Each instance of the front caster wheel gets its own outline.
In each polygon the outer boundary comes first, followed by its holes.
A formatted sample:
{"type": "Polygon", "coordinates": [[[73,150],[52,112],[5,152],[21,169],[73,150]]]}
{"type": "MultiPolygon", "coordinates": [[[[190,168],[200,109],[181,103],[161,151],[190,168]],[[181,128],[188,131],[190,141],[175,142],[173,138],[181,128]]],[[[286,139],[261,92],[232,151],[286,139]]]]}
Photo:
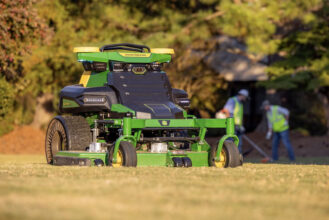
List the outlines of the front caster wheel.
{"type": "Polygon", "coordinates": [[[115,163],[112,162],[113,158],[114,146],[109,150],[109,165],[115,167],[120,167],[124,166],[129,167],[136,167],[137,165],[137,156],[135,147],[129,142],[125,141],[121,141],[120,144],[119,149],[117,153],[117,162],[115,163]]]}
{"type": "Polygon", "coordinates": [[[209,165],[222,168],[233,167],[231,168],[236,167],[242,165],[241,161],[241,157],[238,149],[236,145],[231,141],[225,141],[223,145],[222,149],[220,153],[220,161],[215,161],[216,154],[218,146],[218,143],[214,146],[211,147],[211,150],[209,156],[209,165]]]}

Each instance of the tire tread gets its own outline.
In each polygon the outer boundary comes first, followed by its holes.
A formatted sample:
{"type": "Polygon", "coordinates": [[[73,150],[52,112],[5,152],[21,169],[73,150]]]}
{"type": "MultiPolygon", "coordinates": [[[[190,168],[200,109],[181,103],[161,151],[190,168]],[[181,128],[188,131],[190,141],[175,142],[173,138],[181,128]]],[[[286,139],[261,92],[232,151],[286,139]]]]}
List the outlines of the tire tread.
{"type": "Polygon", "coordinates": [[[92,141],[92,135],[90,127],[85,118],[81,116],[61,116],[64,120],[67,127],[67,132],[69,143],[69,150],[85,150],[89,145],[92,141]]]}

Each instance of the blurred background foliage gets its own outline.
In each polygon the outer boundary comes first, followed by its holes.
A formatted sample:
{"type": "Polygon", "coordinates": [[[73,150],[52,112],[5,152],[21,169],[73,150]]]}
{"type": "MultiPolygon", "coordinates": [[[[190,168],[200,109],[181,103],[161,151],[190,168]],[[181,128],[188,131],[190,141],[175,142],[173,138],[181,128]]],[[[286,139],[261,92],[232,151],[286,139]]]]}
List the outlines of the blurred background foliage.
{"type": "Polygon", "coordinates": [[[53,104],[57,110],[57,95],[60,89],[66,85],[77,83],[82,72],[82,65],[77,63],[72,50],[74,46],[100,46],[110,43],[128,42],[146,44],[151,47],[174,47],[176,52],[173,63],[167,67],[169,76],[174,87],[184,89],[188,92],[192,100],[192,109],[196,110],[202,115],[213,115],[224,103],[228,95],[225,91],[228,83],[203,61],[216,48],[215,37],[222,35],[234,37],[248,46],[249,57],[258,60],[265,56],[269,57],[268,66],[269,80],[258,84],[265,87],[284,90],[295,89],[320,94],[329,100],[329,6],[327,0],[297,0],[293,1],[279,0],[168,0],[164,1],[150,0],[146,1],[118,0],[80,0],[0,0],[0,113],[0,134],[7,132],[10,125],[32,123],[37,98],[48,93],[55,94],[53,104]],[[196,51],[201,52],[198,56],[190,56],[196,51]]]}

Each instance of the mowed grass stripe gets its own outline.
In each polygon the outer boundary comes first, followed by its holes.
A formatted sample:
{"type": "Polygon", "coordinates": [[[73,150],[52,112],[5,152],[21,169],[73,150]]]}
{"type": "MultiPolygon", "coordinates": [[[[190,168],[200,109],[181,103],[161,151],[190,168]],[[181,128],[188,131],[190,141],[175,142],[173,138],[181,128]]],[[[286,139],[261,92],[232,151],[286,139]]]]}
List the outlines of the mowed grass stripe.
{"type": "MultiPolygon", "coordinates": [[[[144,168],[76,167],[56,167],[45,164],[44,156],[12,155],[0,155],[0,219],[166,219],[180,218],[187,219],[327,219],[329,215],[329,165],[256,164],[247,162],[243,167],[231,169],[201,168],[144,168]]],[[[325,164],[328,158],[322,158],[320,162],[325,164]]]]}

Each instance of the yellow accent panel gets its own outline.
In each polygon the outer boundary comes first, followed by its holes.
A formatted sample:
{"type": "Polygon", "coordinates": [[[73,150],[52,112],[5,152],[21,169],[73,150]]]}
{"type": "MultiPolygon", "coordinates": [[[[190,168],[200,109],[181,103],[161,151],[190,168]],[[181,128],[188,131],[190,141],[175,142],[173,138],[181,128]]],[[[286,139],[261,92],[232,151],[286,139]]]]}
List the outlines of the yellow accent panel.
{"type": "Polygon", "coordinates": [[[126,57],[150,57],[151,53],[123,53],[119,52],[120,55],[126,57]]]}
{"type": "Polygon", "coordinates": [[[84,87],[86,87],[90,77],[91,73],[91,71],[84,71],[84,72],[81,77],[80,80],[79,84],[83,84],[84,87]]]}
{"type": "Polygon", "coordinates": [[[74,53],[77,53],[82,52],[80,53],[86,52],[84,53],[89,52],[100,52],[99,48],[97,47],[75,47],[73,50],[74,53]]]}
{"type": "Polygon", "coordinates": [[[175,54],[174,49],[170,48],[151,48],[151,53],[166,54],[175,54]]]}

